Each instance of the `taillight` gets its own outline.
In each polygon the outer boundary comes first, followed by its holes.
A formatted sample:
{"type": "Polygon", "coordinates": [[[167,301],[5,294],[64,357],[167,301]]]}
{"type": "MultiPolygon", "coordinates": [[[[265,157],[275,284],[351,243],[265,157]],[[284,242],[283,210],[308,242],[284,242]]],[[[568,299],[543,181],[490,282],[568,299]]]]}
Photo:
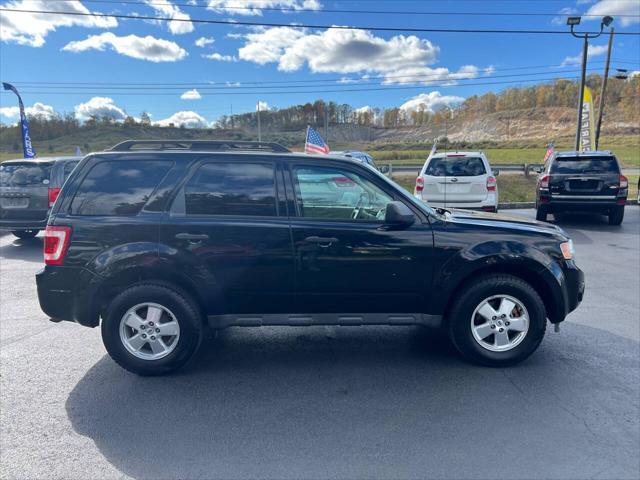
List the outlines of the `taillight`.
{"type": "Polygon", "coordinates": [[[44,260],[46,265],[58,265],[62,264],[68,248],[71,235],[71,228],[63,226],[47,226],[45,230],[44,243],[44,260]]]}
{"type": "Polygon", "coordinates": [[[49,188],[48,191],[48,201],[49,207],[52,207],[56,200],[60,192],[61,188],[49,188]]]}
{"type": "Polygon", "coordinates": [[[416,179],[415,186],[415,191],[418,192],[422,192],[424,188],[424,179],[420,176],[419,175],[416,179]]]}
{"type": "Polygon", "coordinates": [[[619,188],[622,189],[628,188],[628,179],[626,176],[622,175],[620,175],[619,178],[619,188]]]}
{"type": "Polygon", "coordinates": [[[497,187],[497,181],[495,177],[493,176],[488,176],[487,178],[486,185],[487,191],[496,191],[497,187]]]}
{"type": "Polygon", "coordinates": [[[550,188],[549,187],[549,183],[550,177],[549,175],[545,175],[541,177],[539,181],[539,188],[546,189],[550,188]]]}

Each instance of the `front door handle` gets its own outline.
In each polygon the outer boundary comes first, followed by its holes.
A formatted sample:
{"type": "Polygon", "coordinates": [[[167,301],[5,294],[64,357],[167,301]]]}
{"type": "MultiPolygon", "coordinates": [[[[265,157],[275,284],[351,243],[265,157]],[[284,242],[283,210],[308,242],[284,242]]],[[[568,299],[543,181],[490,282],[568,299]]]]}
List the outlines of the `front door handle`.
{"type": "Polygon", "coordinates": [[[180,240],[199,241],[209,239],[209,235],[205,234],[197,234],[183,233],[179,233],[175,235],[175,238],[180,240]]]}
{"type": "Polygon", "coordinates": [[[326,248],[340,241],[334,237],[324,237],[314,236],[310,236],[305,238],[305,242],[310,243],[314,243],[321,247],[326,248]]]}

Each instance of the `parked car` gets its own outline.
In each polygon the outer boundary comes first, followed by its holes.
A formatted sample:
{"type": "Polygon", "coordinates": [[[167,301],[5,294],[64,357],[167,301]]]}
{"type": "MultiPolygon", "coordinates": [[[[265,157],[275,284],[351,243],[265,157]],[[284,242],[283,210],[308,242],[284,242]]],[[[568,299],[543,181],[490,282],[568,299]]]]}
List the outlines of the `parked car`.
{"type": "Polygon", "coordinates": [[[443,328],[464,357],[484,365],[503,366],[519,362],[534,352],[544,336],[547,320],[557,325],[583,300],[584,277],[574,260],[573,243],[558,226],[530,220],[461,210],[435,211],[375,170],[346,157],[293,154],[280,145],[248,142],[160,141],[126,141],[107,151],[86,156],[70,177],[55,204],[45,234],[44,267],[36,276],[40,305],[53,321],[73,321],[88,327],[101,327],[103,341],[111,357],[124,368],[142,375],[163,374],[183,366],[198,350],[205,328],[220,329],[231,326],[294,325],[429,325],[443,328]]]}
{"type": "Polygon", "coordinates": [[[483,210],[489,212],[498,212],[498,189],[496,177],[499,172],[493,172],[488,160],[483,152],[452,152],[450,153],[437,153],[428,158],[416,180],[414,194],[419,199],[434,207],[448,207],[483,210]]]}
{"type": "Polygon", "coordinates": [[[353,150],[348,150],[346,151],[332,151],[331,155],[345,156],[346,157],[353,158],[378,170],[379,170],[372,156],[365,152],[353,150]]]}
{"type": "Polygon", "coordinates": [[[536,201],[536,218],[541,221],[546,221],[548,214],[572,211],[584,211],[608,215],[609,225],[620,225],[624,217],[624,209],[628,194],[628,179],[622,174],[618,160],[611,151],[582,152],[570,151],[568,152],[558,152],[549,157],[538,177],[536,201]]]}
{"type": "Polygon", "coordinates": [[[82,157],[45,157],[38,159],[24,159],[8,160],[0,163],[0,230],[11,230],[16,237],[24,239],[34,237],[38,232],[46,227],[49,210],[55,201],[65,180],[82,157]]]}

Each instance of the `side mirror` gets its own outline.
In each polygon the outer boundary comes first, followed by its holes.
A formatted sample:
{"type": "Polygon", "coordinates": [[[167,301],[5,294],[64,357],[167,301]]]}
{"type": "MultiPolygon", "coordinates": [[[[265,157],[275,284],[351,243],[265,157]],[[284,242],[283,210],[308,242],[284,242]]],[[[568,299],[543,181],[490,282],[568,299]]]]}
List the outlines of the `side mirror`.
{"type": "Polygon", "coordinates": [[[407,228],[413,224],[414,224],[416,219],[414,213],[403,202],[397,201],[393,201],[387,204],[385,215],[385,224],[387,227],[400,228],[407,228]]]}
{"type": "Polygon", "coordinates": [[[493,174],[495,177],[499,176],[500,172],[500,170],[496,170],[498,169],[494,170],[493,169],[493,174]]]}
{"type": "Polygon", "coordinates": [[[384,174],[385,174],[389,173],[390,169],[388,165],[383,165],[379,167],[379,171],[384,174]]]}

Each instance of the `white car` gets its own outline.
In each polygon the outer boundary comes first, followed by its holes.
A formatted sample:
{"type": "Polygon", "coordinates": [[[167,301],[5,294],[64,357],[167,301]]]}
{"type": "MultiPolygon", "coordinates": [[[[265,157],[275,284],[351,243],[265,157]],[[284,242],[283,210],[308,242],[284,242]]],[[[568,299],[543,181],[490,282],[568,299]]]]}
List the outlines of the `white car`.
{"type": "Polygon", "coordinates": [[[498,190],[496,177],[498,172],[494,173],[484,153],[480,152],[452,152],[448,153],[437,153],[427,159],[416,181],[414,192],[414,196],[434,207],[464,208],[481,210],[491,212],[497,212],[498,206],[498,190]]]}

